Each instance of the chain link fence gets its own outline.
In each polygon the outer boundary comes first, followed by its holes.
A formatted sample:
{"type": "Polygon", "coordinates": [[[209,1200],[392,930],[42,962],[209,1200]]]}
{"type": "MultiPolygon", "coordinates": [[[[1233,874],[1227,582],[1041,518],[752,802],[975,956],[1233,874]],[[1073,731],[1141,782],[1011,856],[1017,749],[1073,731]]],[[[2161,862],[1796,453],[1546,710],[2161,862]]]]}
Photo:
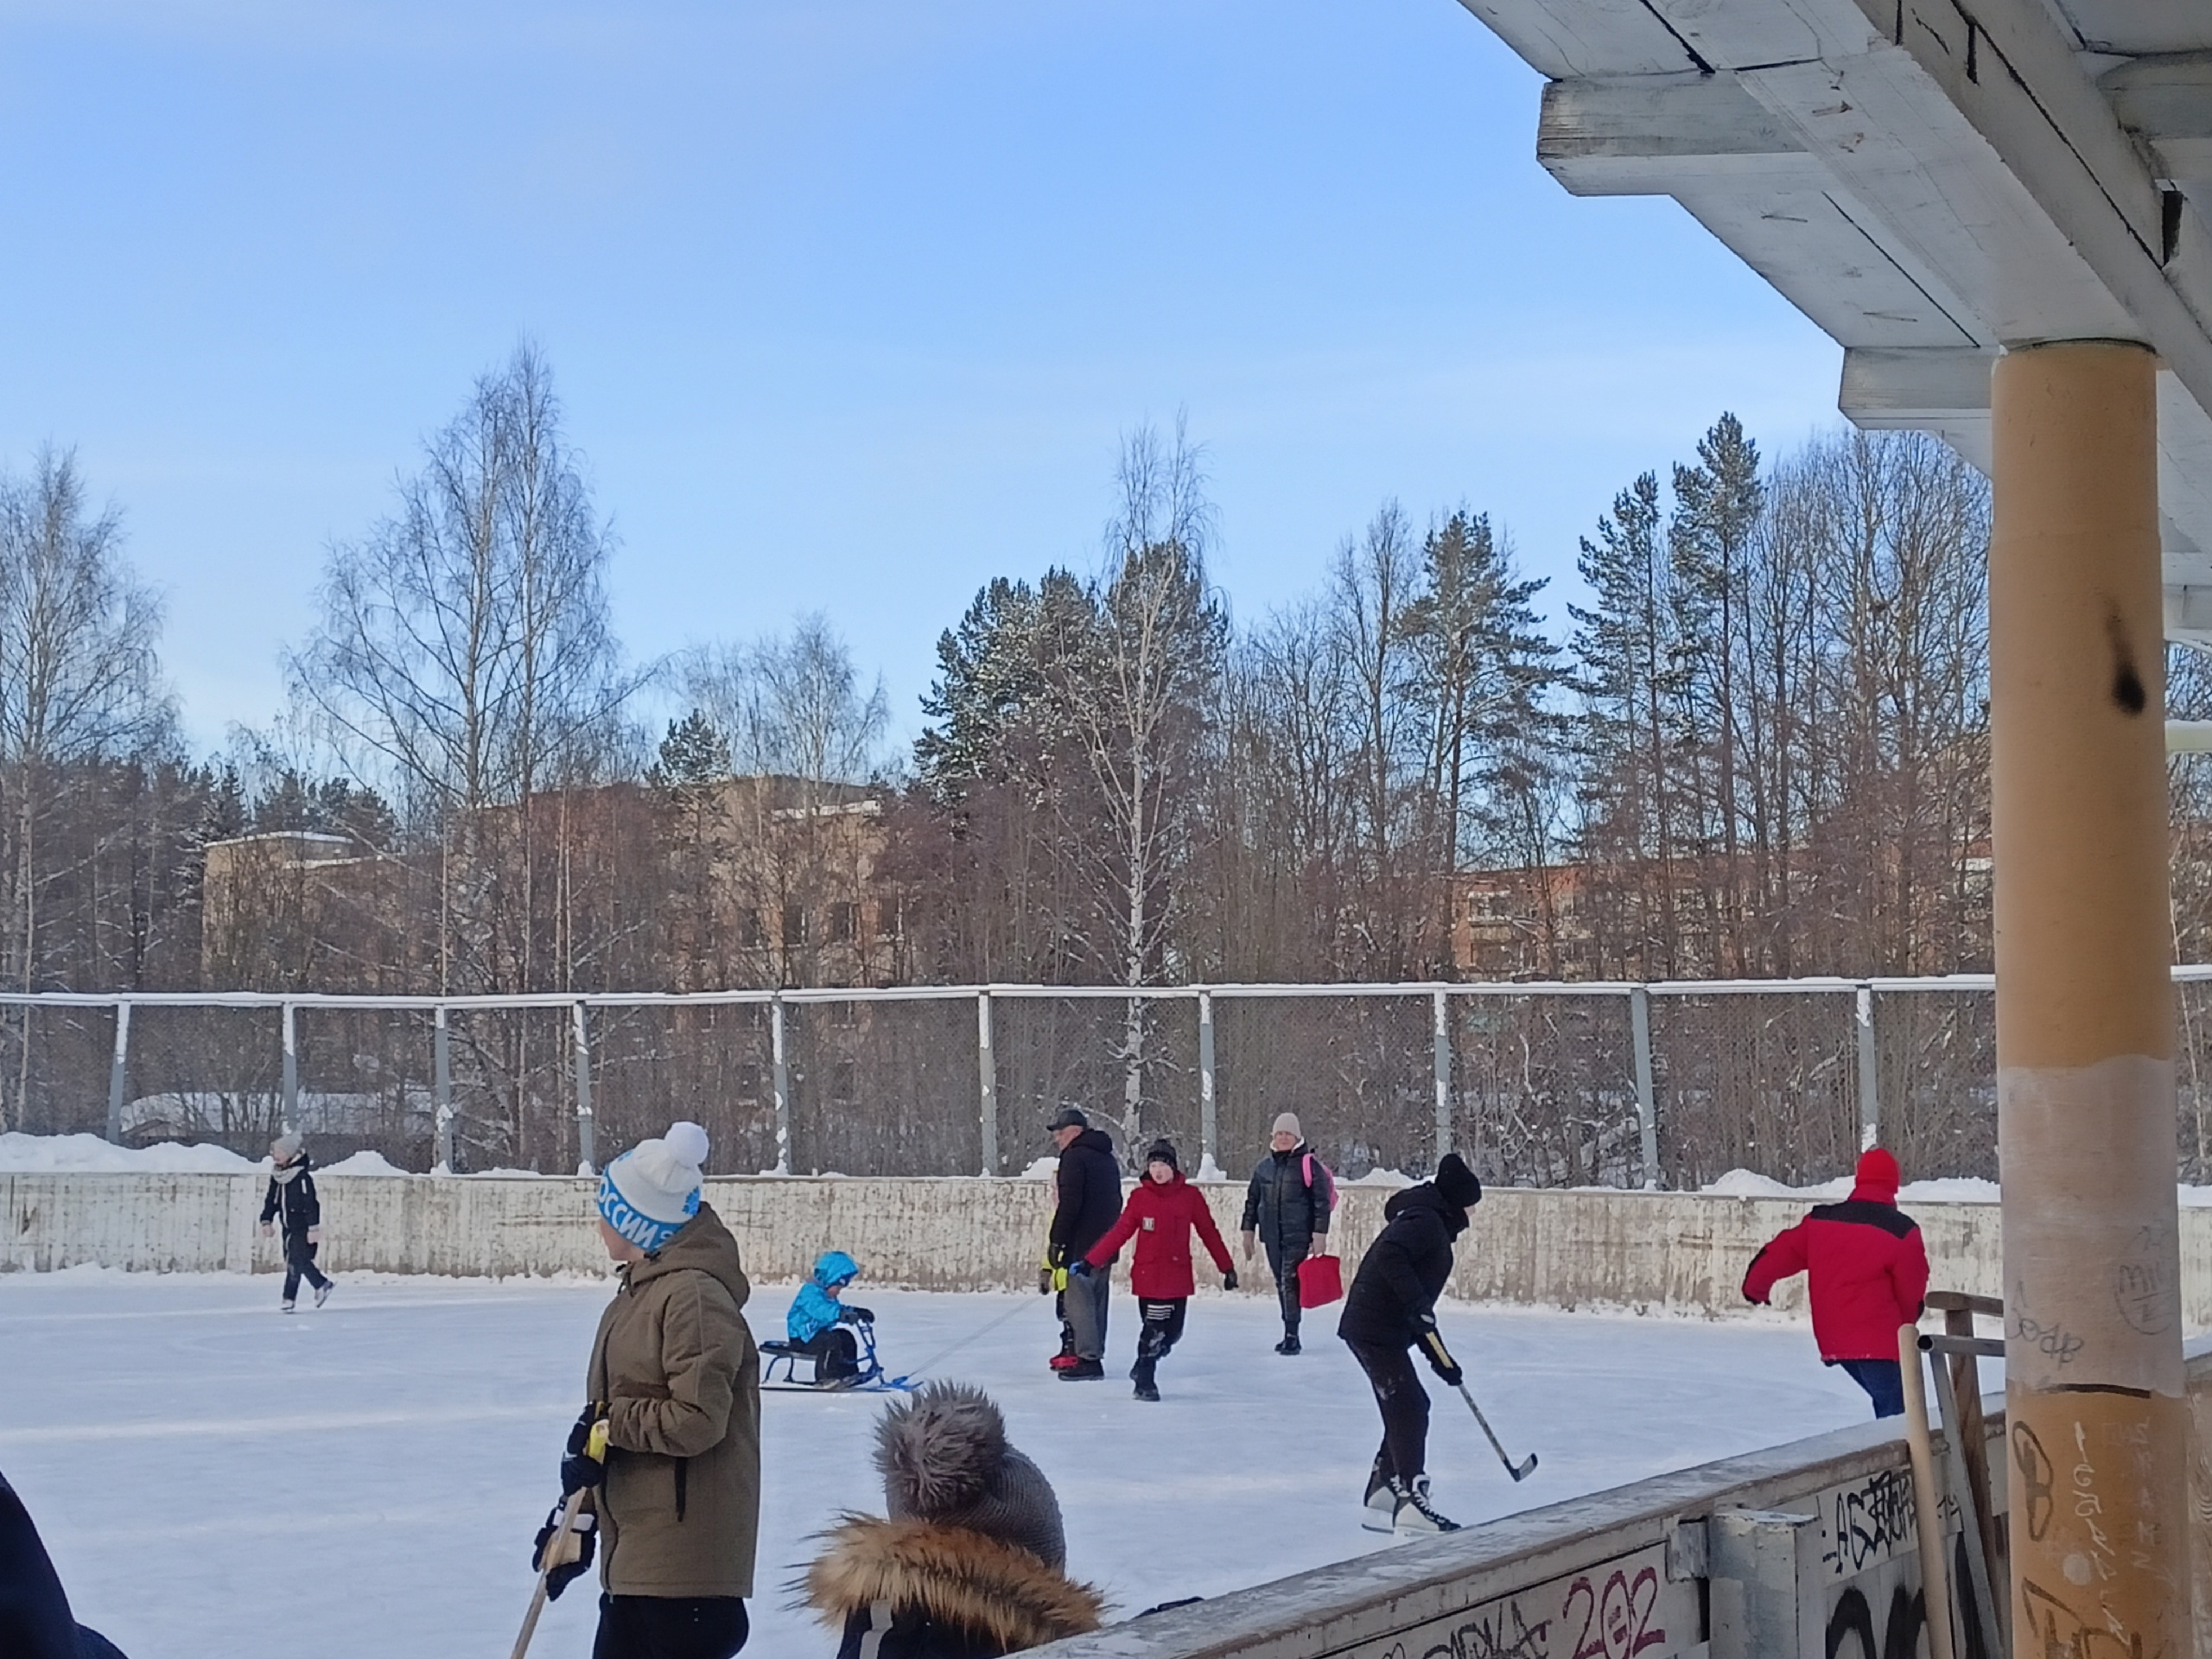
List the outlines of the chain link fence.
{"type": "MultiPolygon", "coordinates": [[[[0,1103],[6,1128],[37,1134],[92,1132],[130,1145],[199,1140],[257,1156],[282,1126],[297,1127],[325,1164],[367,1150],[403,1169],[569,1171],[596,1164],[683,1116],[709,1128],[717,1171],[867,1175],[1018,1174],[1051,1150],[1044,1125],[1062,1105],[1082,1106],[1134,1160],[1155,1135],[1235,1176],[1258,1159],[1277,1113],[1294,1111],[1313,1146],[1345,1178],[1425,1173],[1448,1146],[1501,1185],[1701,1187],[1738,1168],[1797,1186],[1844,1176],[1872,1137],[1896,1150],[1911,1178],[1997,1175],[1994,999],[1987,977],[1966,978],[1519,985],[1231,986],[1147,988],[1007,987],[493,999],[54,995],[0,996],[0,1103]]],[[[2212,1181],[2212,968],[2177,969],[2177,1169],[2184,1180],[2212,1181]]]]}

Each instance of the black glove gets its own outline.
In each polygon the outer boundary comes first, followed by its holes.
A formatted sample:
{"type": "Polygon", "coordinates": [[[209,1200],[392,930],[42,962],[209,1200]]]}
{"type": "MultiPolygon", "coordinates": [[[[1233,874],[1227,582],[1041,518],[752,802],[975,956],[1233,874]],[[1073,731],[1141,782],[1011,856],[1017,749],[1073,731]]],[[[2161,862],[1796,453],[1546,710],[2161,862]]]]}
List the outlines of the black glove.
{"type": "Polygon", "coordinates": [[[1464,1371],[1445,1347],[1433,1315],[1423,1314],[1415,1320],[1419,1343],[1435,1375],[1448,1386],[1458,1388],[1464,1381],[1464,1371]]]}
{"type": "Polygon", "coordinates": [[[588,1510],[579,1513],[570,1529],[569,1538],[562,1553],[563,1558],[547,1570],[543,1560],[548,1547],[558,1531],[566,1501],[554,1506],[533,1542],[531,1560],[533,1568],[545,1572],[548,1599],[557,1599],[567,1586],[590,1568],[595,1551],[596,1516],[588,1510]]]}
{"type": "Polygon", "coordinates": [[[1071,1263],[1068,1270],[1073,1277],[1087,1279],[1093,1274],[1094,1269],[1086,1258],[1078,1258],[1071,1263]]]}
{"type": "Polygon", "coordinates": [[[861,1306],[849,1306],[842,1310],[841,1318],[843,1322],[872,1325],[875,1317],[871,1310],[861,1306]]]}
{"type": "Polygon", "coordinates": [[[1225,1271],[1224,1280],[1224,1287],[1225,1291],[1233,1292],[1238,1288],[1238,1277],[1235,1269],[1232,1268],[1225,1271]]]}
{"type": "Polygon", "coordinates": [[[599,1487],[604,1480],[607,1443],[605,1427],[607,1407],[597,1402],[588,1406],[572,1427],[560,1469],[563,1498],[582,1489],[599,1487]]]}

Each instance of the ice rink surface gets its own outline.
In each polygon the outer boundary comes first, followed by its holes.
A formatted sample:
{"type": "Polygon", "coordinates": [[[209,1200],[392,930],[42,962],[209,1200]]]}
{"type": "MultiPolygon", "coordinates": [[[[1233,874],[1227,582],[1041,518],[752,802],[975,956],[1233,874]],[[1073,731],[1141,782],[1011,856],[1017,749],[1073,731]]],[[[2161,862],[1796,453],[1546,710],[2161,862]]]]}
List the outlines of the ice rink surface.
{"type": "MultiPolygon", "coordinates": [[[[82,1269],[0,1277],[0,1465],[38,1521],[81,1620],[104,1630],[134,1659],[366,1659],[368,1656],[505,1655],[531,1591],[529,1543],[557,1491],[556,1467],[567,1427],[582,1404],[586,1350],[610,1286],[344,1277],[326,1309],[280,1316],[274,1277],[135,1275],[82,1269]]],[[[1010,1313],[1010,1319],[954,1351],[931,1373],[985,1386],[1003,1408],[1012,1438],[1055,1483],[1067,1524],[1071,1573],[1100,1586],[1122,1615],[1169,1599],[1223,1592],[1391,1544],[1359,1529],[1357,1503],[1379,1432],[1371,1398],[1324,1309],[1308,1319],[1305,1356],[1279,1357],[1272,1299],[1204,1296],[1192,1302],[1186,1338],[1160,1368],[1161,1403],[1130,1398],[1135,1309],[1118,1278],[1106,1382],[1063,1384],[1044,1367],[1058,1336],[1047,1299],[854,1290],[876,1313],[887,1365],[911,1368],[1010,1313]]],[[[1541,1467],[1522,1486],[1511,1484],[1457,1397],[1436,1383],[1430,1465],[1440,1508],[1471,1522],[1866,1419],[1869,1408],[1848,1378],[1819,1365],[1807,1332],[1777,1322],[1738,1324],[1447,1306],[1441,1323],[1491,1421],[1514,1456],[1539,1452],[1541,1467]]],[[[751,1653],[832,1656],[836,1638],[794,1606],[789,1586],[812,1554],[810,1540],[842,1509],[882,1511],[868,1432],[882,1395],[766,1395],[761,1545],[751,1653]]],[[[559,1659],[588,1656],[596,1597],[581,1582],[548,1611],[532,1652],[559,1659]]],[[[756,1336],[779,1332],[790,1289],[760,1287],[747,1312],[756,1336]]]]}

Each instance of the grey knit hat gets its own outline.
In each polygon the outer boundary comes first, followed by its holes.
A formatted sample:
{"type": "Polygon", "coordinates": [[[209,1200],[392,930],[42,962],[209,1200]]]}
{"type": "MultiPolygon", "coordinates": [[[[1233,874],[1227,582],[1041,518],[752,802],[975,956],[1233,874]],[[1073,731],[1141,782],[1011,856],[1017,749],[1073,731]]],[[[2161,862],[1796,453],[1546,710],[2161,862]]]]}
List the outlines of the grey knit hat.
{"type": "Polygon", "coordinates": [[[1057,1569],[1065,1565],[1065,1534],[1056,1496],[1040,1469],[1007,1444],[1000,1409],[979,1389],[954,1382],[933,1382],[887,1406],[877,1427],[875,1461],[884,1478],[888,1513],[893,1520],[919,1520],[974,1530],[1027,1551],[1057,1569]]]}

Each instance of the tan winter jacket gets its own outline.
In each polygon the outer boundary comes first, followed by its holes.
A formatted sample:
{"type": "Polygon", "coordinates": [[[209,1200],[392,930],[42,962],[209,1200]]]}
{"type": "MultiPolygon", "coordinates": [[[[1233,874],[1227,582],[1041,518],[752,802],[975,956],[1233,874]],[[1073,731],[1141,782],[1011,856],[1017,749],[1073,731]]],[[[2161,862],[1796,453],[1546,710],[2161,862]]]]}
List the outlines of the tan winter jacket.
{"type": "Polygon", "coordinates": [[[760,1402],[757,1350],[740,1311],[750,1294],[735,1240],[709,1206],[704,1205],[660,1251],[620,1270],[621,1284],[599,1325],[588,1374],[588,1397],[608,1403],[609,1452],[600,1498],[601,1582],[609,1593],[667,1598],[749,1597],[753,1591],[760,1491],[760,1402]]]}

